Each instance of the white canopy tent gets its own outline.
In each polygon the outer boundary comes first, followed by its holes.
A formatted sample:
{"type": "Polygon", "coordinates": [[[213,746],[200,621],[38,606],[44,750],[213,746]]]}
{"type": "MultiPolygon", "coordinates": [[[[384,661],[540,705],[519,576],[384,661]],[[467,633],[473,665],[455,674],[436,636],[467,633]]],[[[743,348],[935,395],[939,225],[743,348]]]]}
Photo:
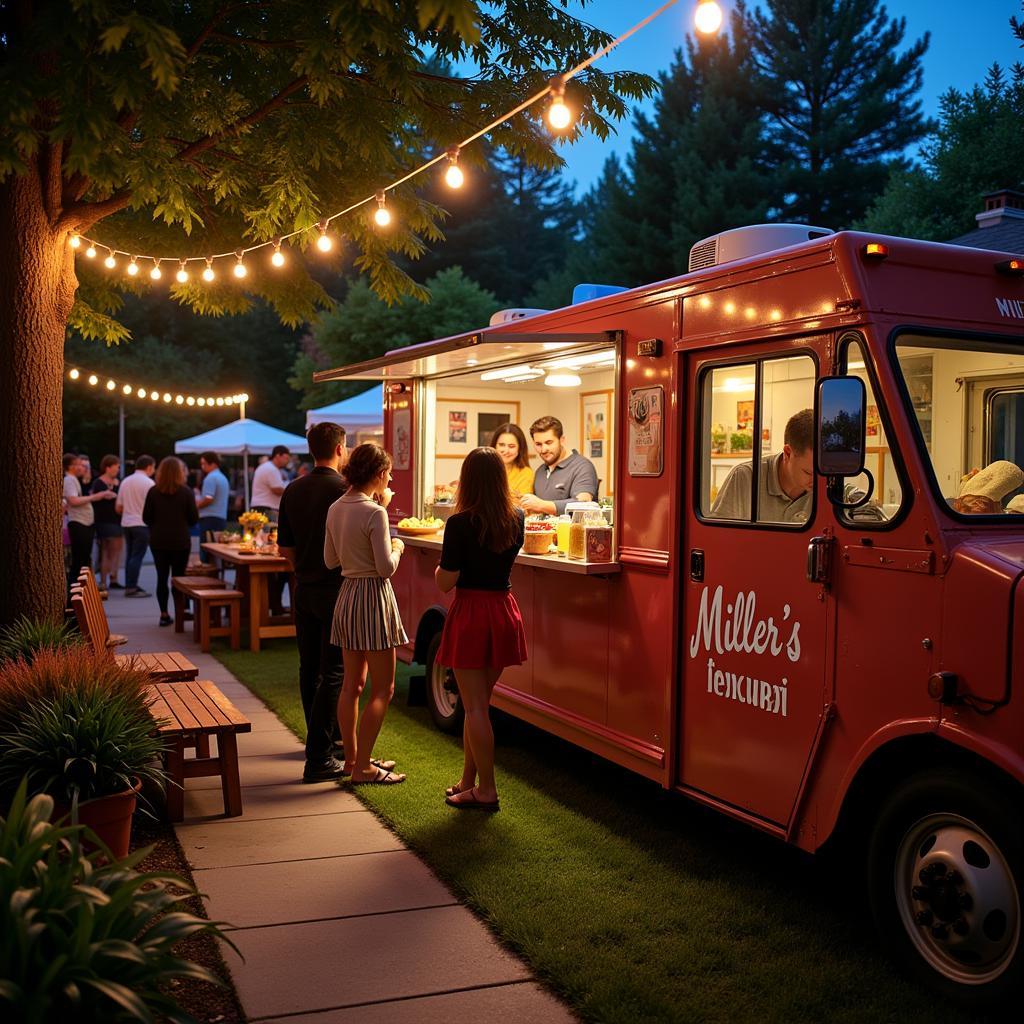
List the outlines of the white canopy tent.
{"type": "Polygon", "coordinates": [[[318,422],[333,422],[343,427],[348,435],[356,443],[359,435],[375,434],[383,437],[383,384],[379,384],[362,393],[332,404],[307,411],[306,418],[306,430],[318,422]]]}
{"type": "Polygon", "coordinates": [[[245,507],[249,508],[249,488],[248,455],[269,455],[275,446],[284,445],[293,453],[308,454],[308,446],[304,437],[283,431],[261,422],[243,416],[220,427],[175,443],[175,454],[215,452],[219,455],[242,455],[245,498],[245,507]]]}

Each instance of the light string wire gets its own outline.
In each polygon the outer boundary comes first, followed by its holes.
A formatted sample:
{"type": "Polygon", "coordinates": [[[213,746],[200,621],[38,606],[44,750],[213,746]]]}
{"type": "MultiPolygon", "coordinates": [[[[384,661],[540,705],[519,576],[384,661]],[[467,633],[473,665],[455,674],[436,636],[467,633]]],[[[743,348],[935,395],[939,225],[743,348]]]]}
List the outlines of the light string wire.
{"type": "Polygon", "coordinates": [[[250,395],[244,392],[228,395],[199,396],[181,392],[177,390],[168,391],[163,389],[138,387],[102,374],[86,370],[76,366],[67,366],[67,377],[73,381],[80,381],[99,391],[108,393],[112,396],[116,393],[119,401],[134,398],[152,403],[160,403],[159,407],[174,406],[195,408],[228,407],[241,406],[250,401],[250,395]]]}
{"type": "MultiPolygon", "coordinates": [[[[668,0],[664,4],[629,29],[566,72],[556,76],[543,88],[495,120],[391,183],[308,227],[294,230],[263,242],[225,252],[201,256],[159,257],[111,247],[88,236],[72,233],[71,246],[78,250],[82,243],[87,243],[86,255],[96,257],[98,249],[106,250],[108,262],[115,256],[127,256],[131,261],[128,267],[137,266],[139,260],[154,264],[149,274],[157,280],[161,275],[160,263],[177,264],[181,275],[187,263],[206,263],[208,271],[213,261],[233,257],[237,259],[236,276],[246,276],[242,261],[247,254],[272,246],[278,251],[283,243],[295,237],[317,229],[325,236],[328,224],[376,200],[383,211],[385,195],[445,160],[450,160],[466,147],[549,95],[553,95],[557,101],[561,99],[565,84],[657,18],[681,0],[668,0]]],[[[698,9],[708,1],[701,0],[698,9]]],[[[388,222],[381,219],[381,227],[388,222]]]]}

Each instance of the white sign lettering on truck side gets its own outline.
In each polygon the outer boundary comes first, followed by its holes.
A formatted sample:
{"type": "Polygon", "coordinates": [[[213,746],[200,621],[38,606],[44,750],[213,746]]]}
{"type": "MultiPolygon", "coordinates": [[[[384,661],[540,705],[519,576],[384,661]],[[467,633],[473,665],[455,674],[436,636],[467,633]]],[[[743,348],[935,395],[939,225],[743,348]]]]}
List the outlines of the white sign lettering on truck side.
{"type": "Polygon", "coordinates": [[[1024,301],[1018,299],[997,297],[995,300],[998,312],[1002,317],[1020,319],[1024,319],[1024,301]]]}
{"type": "Polygon", "coordinates": [[[689,654],[694,659],[702,649],[709,654],[707,661],[707,693],[787,717],[788,711],[788,679],[784,675],[778,683],[718,668],[712,654],[740,653],[767,654],[777,659],[784,653],[791,664],[799,661],[801,650],[799,620],[790,621],[791,609],[789,604],[783,604],[782,623],[790,623],[789,640],[784,644],[777,624],[772,616],[757,618],[757,599],[755,591],[738,592],[734,600],[726,605],[723,616],[723,587],[719,584],[711,597],[709,586],[702,591],[696,629],[690,639],[689,654]]]}

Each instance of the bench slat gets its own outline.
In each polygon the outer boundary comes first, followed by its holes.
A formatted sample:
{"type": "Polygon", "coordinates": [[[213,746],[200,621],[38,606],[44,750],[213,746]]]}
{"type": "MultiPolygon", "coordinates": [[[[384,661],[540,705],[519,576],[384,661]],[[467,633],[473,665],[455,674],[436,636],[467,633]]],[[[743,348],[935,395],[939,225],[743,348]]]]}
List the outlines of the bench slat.
{"type": "Polygon", "coordinates": [[[233,723],[225,716],[215,701],[214,702],[199,681],[191,681],[188,687],[190,698],[190,705],[197,709],[197,714],[200,707],[204,714],[219,727],[232,727],[233,723]]]}
{"type": "Polygon", "coordinates": [[[206,722],[200,719],[192,705],[185,696],[188,684],[183,685],[179,684],[173,688],[171,684],[157,684],[164,688],[163,694],[167,703],[182,729],[189,732],[202,731],[210,731],[206,722]]]}
{"type": "Polygon", "coordinates": [[[231,724],[235,726],[237,732],[251,732],[251,722],[233,704],[213,682],[197,680],[196,685],[202,688],[207,695],[217,706],[220,711],[231,724]]]}

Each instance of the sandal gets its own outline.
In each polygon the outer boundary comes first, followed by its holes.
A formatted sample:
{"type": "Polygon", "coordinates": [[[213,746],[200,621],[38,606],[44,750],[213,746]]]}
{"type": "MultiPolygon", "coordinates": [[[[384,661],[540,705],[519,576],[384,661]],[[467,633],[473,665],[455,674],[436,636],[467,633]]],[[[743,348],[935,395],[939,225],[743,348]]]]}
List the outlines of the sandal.
{"type": "Polygon", "coordinates": [[[360,779],[351,778],[351,782],[353,786],[366,785],[392,785],[404,782],[406,778],[405,774],[396,774],[389,770],[385,770],[381,768],[376,768],[375,774],[372,778],[360,779]]]}
{"type": "Polygon", "coordinates": [[[500,810],[500,804],[498,800],[490,801],[481,801],[476,794],[476,786],[464,792],[469,794],[462,799],[457,799],[453,796],[448,796],[445,801],[448,805],[458,809],[477,810],[489,813],[494,813],[500,810]]]}
{"type": "MultiPolygon", "coordinates": [[[[448,787],[445,791],[446,797],[450,797],[466,791],[463,789],[460,781],[448,787]]],[[[467,788],[473,788],[472,786],[467,788]]]]}
{"type": "MultiPolygon", "coordinates": [[[[371,759],[371,766],[391,772],[396,766],[396,761],[392,760],[387,760],[371,759]]],[[[342,772],[342,776],[347,777],[351,776],[351,770],[347,768],[342,772]]]]}

